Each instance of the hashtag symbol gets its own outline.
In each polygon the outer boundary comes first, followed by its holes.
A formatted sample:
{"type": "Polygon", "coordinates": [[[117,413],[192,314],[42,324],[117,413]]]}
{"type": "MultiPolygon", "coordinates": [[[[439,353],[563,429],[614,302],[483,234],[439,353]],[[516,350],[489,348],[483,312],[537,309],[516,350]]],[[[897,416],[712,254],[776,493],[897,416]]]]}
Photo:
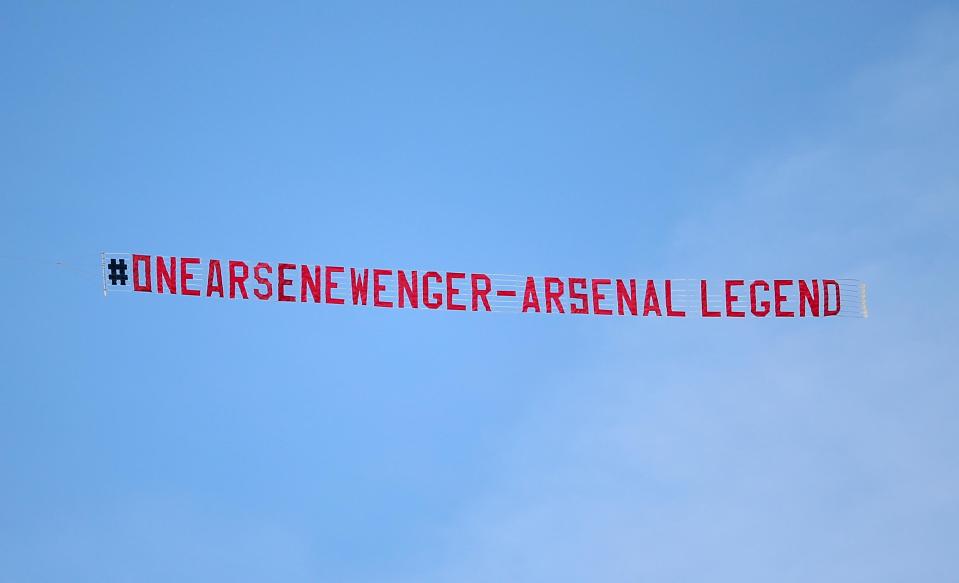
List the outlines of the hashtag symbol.
{"type": "Polygon", "coordinates": [[[117,260],[112,258],[108,266],[110,273],[108,277],[112,285],[117,285],[118,281],[120,285],[126,285],[128,277],[126,274],[127,265],[124,259],[117,260]]]}

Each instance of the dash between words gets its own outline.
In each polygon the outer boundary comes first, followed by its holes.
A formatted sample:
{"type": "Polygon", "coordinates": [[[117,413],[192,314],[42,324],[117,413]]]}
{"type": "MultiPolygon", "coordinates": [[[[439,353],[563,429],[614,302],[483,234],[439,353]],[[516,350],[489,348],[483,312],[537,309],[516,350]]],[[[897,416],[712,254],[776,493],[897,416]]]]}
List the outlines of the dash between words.
{"type": "Polygon", "coordinates": [[[726,279],[714,290],[707,279],[698,280],[696,303],[685,291],[676,292],[675,280],[570,277],[502,276],[482,273],[366,268],[211,259],[204,261],[196,257],[157,256],[132,254],[134,292],[289,302],[365,305],[389,309],[444,309],[452,311],[496,311],[497,306],[509,306],[512,311],[540,313],[684,317],[692,307],[703,317],[828,317],[840,314],[842,298],[840,284],[835,279],[726,279]],[[195,272],[206,267],[205,280],[195,272]]]}

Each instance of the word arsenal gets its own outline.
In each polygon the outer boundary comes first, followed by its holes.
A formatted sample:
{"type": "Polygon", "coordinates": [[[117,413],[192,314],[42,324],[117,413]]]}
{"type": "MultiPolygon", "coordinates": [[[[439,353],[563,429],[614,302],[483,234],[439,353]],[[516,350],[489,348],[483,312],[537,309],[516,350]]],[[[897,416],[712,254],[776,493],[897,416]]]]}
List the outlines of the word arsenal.
{"type": "Polygon", "coordinates": [[[688,310],[703,317],[826,317],[839,315],[841,308],[841,286],[836,280],[728,279],[720,282],[680,280],[648,280],[572,277],[516,277],[480,273],[354,268],[287,263],[253,262],[186,257],[169,257],[132,254],[133,292],[247,299],[266,301],[366,305],[382,308],[443,309],[454,311],[499,311],[609,315],[686,317],[688,310]]]}

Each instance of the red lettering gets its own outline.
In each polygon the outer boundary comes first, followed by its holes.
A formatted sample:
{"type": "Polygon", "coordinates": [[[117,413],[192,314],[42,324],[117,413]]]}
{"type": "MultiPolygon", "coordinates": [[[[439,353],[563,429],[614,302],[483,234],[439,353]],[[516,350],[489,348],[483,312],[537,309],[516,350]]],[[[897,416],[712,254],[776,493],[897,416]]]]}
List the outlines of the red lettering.
{"type": "Polygon", "coordinates": [[[775,317],[794,317],[795,313],[791,311],[786,311],[782,309],[782,304],[787,300],[786,296],[780,293],[782,288],[793,285],[793,280],[774,280],[773,289],[774,287],[775,313],[775,317]]]}
{"type": "Polygon", "coordinates": [[[386,290],[385,284],[380,284],[380,277],[392,275],[392,270],[374,269],[373,272],[373,303],[374,307],[392,308],[394,303],[380,299],[380,293],[386,290]]]}
{"type": "Polygon", "coordinates": [[[419,302],[418,289],[418,275],[416,269],[411,272],[412,278],[408,280],[405,271],[398,270],[398,285],[399,307],[404,308],[407,300],[412,308],[418,308],[419,302]]]}
{"type": "Polygon", "coordinates": [[[200,296],[200,290],[189,289],[187,285],[188,282],[193,279],[193,275],[187,269],[187,265],[197,265],[201,262],[199,258],[185,257],[180,259],[180,291],[182,295],[193,296],[200,296]]]}
{"type": "Polygon", "coordinates": [[[824,299],[823,312],[824,316],[835,316],[839,314],[841,310],[841,298],[840,287],[837,281],[831,279],[823,280],[823,287],[824,299]],[[830,296],[829,291],[829,287],[833,287],[835,290],[836,305],[834,310],[830,309],[829,304],[829,300],[830,296]]]}
{"type": "Polygon", "coordinates": [[[521,311],[525,313],[531,308],[538,313],[540,312],[540,305],[537,292],[535,285],[535,281],[533,277],[527,277],[524,293],[523,303],[521,311]]]}
{"type": "Polygon", "coordinates": [[[278,263],[278,280],[277,289],[278,301],[283,302],[295,302],[295,296],[286,294],[285,291],[288,286],[292,285],[292,279],[285,277],[287,271],[296,269],[296,265],[289,263],[278,263]]]}
{"type": "Polygon", "coordinates": [[[701,280],[701,301],[702,317],[720,317],[721,313],[718,311],[712,311],[708,309],[708,305],[707,280],[701,280]]]}
{"type": "Polygon", "coordinates": [[[732,288],[744,285],[744,280],[726,280],[725,283],[726,307],[726,313],[727,317],[738,317],[742,318],[746,316],[744,311],[733,311],[733,304],[739,300],[738,296],[732,293],[732,288]]]}
{"type": "Polygon", "coordinates": [[[230,293],[229,297],[232,299],[236,297],[236,288],[239,287],[243,299],[248,299],[248,295],[245,287],[245,283],[248,278],[249,269],[246,263],[242,261],[236,261],[232,260],[228,263],[230,274],[229,273],[230,285],[230,293]],[[236,268],[242,268],[242,275],[237,274],[236,268]]]}
{"type": "Polygon", "coordinates": [[[344,273],[345,269],[343,267],[335,266],[326,266],[325,283],[325,300],[327,304],[336,305],[340,305],[344,304],[344,299],[340,298],[334,298],[332,295],[332,291],[338,288],[340,285],[331,278],[334,273],[344,273]]]}
{"type": "Polygon", "coordinates": [[[655,312],[657,316],[662,316],[658,298],[654,283],[654,281],[650,279],[647,284],[644,302],[643,316],[647,316],[651,311],[655,312]]]}
{"type": "Polygon", "coordinates": [[[770,311],[770,302],[766,300],[763,300],[757,304],[757,288],[762,287],[764,292],[768,292],[770,288],[768,283],[764,280],[755,280],[750,286],[750,306],[752,314],[757,317],[764,317],[768,315],[770,311]],[[757,305],[762,307],[762,311],[757,309],[757,305]]]}
{"type": "Polygon", "coordinates": [[[667,312],[667,317],[686,317],[686,311],[676,310],[673,309],[672,298],[672,285],[670,279],[666,279],[665,282],[666,306],[667,312]]]}
{"type": "Polygon", "coordinates": [[[361,301],[363,306],[367,304],[368,276],[368,270],[366,269],[362,270],[362,276],[356,269],[351,268],[351,284],[353,304],[358,306],[361,301]]]}
{"type": "Polygon", "coordinates": [[[818,280],[812,279],[812,293],[805,280],[799,280],[799,313],[800,317],[805,317],[807,304],[813,317],[819,317],[820,313],[820,306],[819,302],[820,298],[818,280]]]}
{"type": "Polygon", "coordinates": [[[617,278],[616,283],[616,290],[618,310],[618,315],[625,315],[624,308],[624,304],[633,316],[637,316],[636,279],[629,279],[629,289],[628,291],[623,280],[617,278]]]}
{"type": "Polygon", "coordinates": [[[133,276],[134,292],[152,292],[152,283],[150,257],[149,255],[142,255],[132,254],[133,268],[133,276]],[[138,265],[143,262],[146,279],[146,283],[141,285],[139,278],[140,270],[138,265]]]}
{"type": "MultiPolygon", "coordinates": [[[[563,294],[564,284],[561,279],[554,277],[546,277],[544,281],[546,309],[547,314],[552,312],[552,305],[555,301],[558,313],[564,313],[564,309],[561,300],[563,294]],[[551,283],[558,286],[556,291],[551,291],[551,283]]],[[[571,278],[571,284],[573,280],[580,281],[585,289],[585,279],[571,278]]],[[[583,304],[585,309],[586,296],[582,295],[583,304]]]]}
{"type": "Polygon", "coordinates": [[[612,309],[600,308],[600,302],[606,298],[605,294],[599,292],[598,287],[602,285],[607,285],[611,284],[611,279],[593,279],[591,284],[592,294],[592,301],[593,313],[599,315],[612,315],[612,309]]]}
{"type": "Polygon", "coordinates": [[[206,295],[207,297],[211,297],[215,291],[222,299],[224,297],[224,293],[222,277],[221,264],[220,260],[214,259],[210,259],[208,263],[208,271],[206,295]]]}
{"type": "Polygon", "coordinates": [[[272,296],[273,290],[272,282],[260,275],[261,270],[265,270],[268,274],[272,274],[273,268],[267,263],[261,262],[254,265],[254,277],[260,285],[265,285],[266,291],[262,292],[258,289],[254,289],[254,295],[261,300],[267,300],[272,296]]]}
{"type": "Polygon", "coordinates": [[[465,279],[465,273],[459,272],[446,272],[446,306],[448,310],[455,311],[465,311],[467,306],[453,303],[453,298],[461,291],[453,285],[455,279],[465,279]]]}
{"type": "Polygon", "coordinates": [[[176,257],[170,257],[169,269],[164,262],[162,257],[157,256],[157,293],[161,294],[164,293],[164,282],[172,295],[177,293],[176,270],[177,264],[176,257]]]}
{"type": "Polygon", "coordinates": [[[314,266],[312,275],[308,265],[301,265],[300,284],[301,289],[300,298],[300,302],[306,302],[308,289],[313,299],[314,303],[320,303],[321,299],[321,266],[314,266]]]}
{"type": "MultiPolygon", "coordinates": [[[[586,278],[569,278],[570,310],[571,314],[589,314],[587,300],[587,294],[576,291],[576,286],[581,286],[584,292],[586,288],[586,278]],[[580,301],[578,307],[573,301],[580,301]]],[[[546,278],[545,291],[547,313],[551,313],[551,300],[552,298],[549,285],[551,281],[558,282],[559,286],[558,293],[555,295],[559,313],[563,313],[563,307],[559,300],[563,293],[563,282],[557,278],[546,278]]]]}
{"type": "Polygon", "coordinates": [[[442,278],[437,272],[431,271],[424,274],[423,279],[422,294],[423,292],[423,304],[429,309],[437,309],[442,306],[443,300],[443,295],[439,292],[429,295],[429,279],[435,279],[437,283],[442,283],[442,278]]]}
{"type": "Polygon", "coordinates": [[[478,312],[478,303],[481,299],[486,311],[492,311],[489,303],[487,297],[491,290],[491,280],[486,274],[471,274],[472,310],[478,312]],[[484,282],[484,286],[481,290],[478,284],[484,282]]]}

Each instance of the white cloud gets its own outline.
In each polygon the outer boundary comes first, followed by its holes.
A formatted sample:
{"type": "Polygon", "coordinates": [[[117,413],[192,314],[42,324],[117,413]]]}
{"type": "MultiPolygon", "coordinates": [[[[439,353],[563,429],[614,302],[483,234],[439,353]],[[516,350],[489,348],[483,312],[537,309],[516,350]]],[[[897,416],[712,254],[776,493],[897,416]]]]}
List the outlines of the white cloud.
{"type": "Polygon", "coordinates": [[[873,318],[865,321],[767,322],[688,322],[646,326],[638,339],[636,328],[623,327],[590,370],[562,371],[552,406],[535,414],[504,462],[503,479],[451,529],[445,559],[424,566],[415,578],[448,581],[844,581],[942,580],[959,569],[953,546],[959,535],[959,433],[952,418],[958,407],[954,296],[959,144],[959,20],[940,13],[922,28],[912,52],[863,72],[836,96],[837,130],[795,147],[793,152],[757,160],[735,183],[736,196],[720,198],[679,226],[672,251],[672,263],[695,270],[724,269],[745,275],[795,273],[861,277],[871,282],[873,318]]]}

